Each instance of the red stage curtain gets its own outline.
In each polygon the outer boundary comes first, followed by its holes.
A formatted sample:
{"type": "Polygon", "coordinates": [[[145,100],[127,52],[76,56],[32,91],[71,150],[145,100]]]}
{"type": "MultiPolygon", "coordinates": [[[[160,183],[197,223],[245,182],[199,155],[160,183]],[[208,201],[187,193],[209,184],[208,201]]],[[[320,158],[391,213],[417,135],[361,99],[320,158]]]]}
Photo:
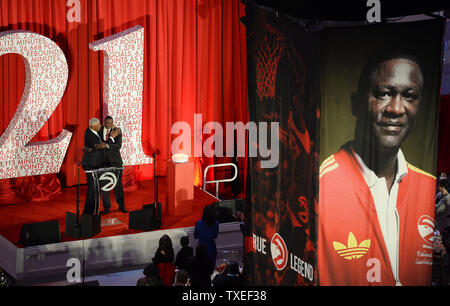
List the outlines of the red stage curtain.
{"type": "MultiPolygon", "coordinates": [[[[185,121],[193,125],[195,112],[203,115],[203,122],[216,121],[225,126],[225,122],[248,121],[246,62],[246,41],[245,28],[238,20],[245,14],[244,6],[237,0],[81,0],[81,23],[71,23],[65,20],[68,9],[66,0],[0,0],[0,31],[13,30],[29,30],[49,37],[59,45],[67,57],[69,68],[69,79],[65,94],[57,109],[33,141],[55,138],[63,128],[72,127],[74,133],[59,176],[64,186],[76,185],[76,162],[81,160],[84,132],[91,117],[102,117],[102,97],[103,65],[102,54],[87,48],[90,42],[112,35],[136,25],[142,25],[145,29],[145,44],[143,110],[143,143],[145,152],[150,155],[155,147],[160,151],[157,174],[166,175],[166,162],[170,155],[172,137],[170,133],[172,124],[177,121],[185,121]]],[[[19,103],[24,87],[25,73],[22,59],[16,55],[0,56],[0,133],[5,130],[19,103]]],[[[128,182],[134,180],[151,179],[153,175],[153,165],[145,165],[126,170],[128,182]]],[[[196,184],[201,186],[203,168],[214,162],[213,158],[196,159],[196,184]]],[[[246,161],[243,157],[239,162],[240,181],[245,183],[246,161]]],[[[86,182],[83,174],[80,181],[86,182]]]]}
{"type": "Polygon", "coordinates": [[[450,173],[450,137],[449,139],[450,131],[450,126],[449,122],[450,114],[450,95],[441,96],[440,102],[439,123],[438,153],[437,164],[437,172],[438,176],[441,172],[450,173]]]}

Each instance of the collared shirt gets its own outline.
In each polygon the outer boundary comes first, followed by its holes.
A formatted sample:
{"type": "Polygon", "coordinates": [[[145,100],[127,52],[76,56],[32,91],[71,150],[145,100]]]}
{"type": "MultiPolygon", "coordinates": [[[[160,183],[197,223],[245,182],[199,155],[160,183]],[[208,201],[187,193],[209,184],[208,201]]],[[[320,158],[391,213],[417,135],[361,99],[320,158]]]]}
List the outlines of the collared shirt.
{"type": "MultiPolygon", "coordinates": [[[[318,221],[317,254],[317,279],[320,285],[361,286],[390,286],[399,284],[413,286],[431,286],[433,258],[432,242],[434,238],[433,232],[434,202],[436,183],[435,177],[423,171],[407,162],[407,174],[398,185],[396,204],[399,227],[398,275],[394,276],[387,245],[384,240],[373,196],[362,174],[361,166],[352,151],[351,144],[349,141],[323,162],[320,168],[319,180],[320,184],[318,207],[320,214],[318,221]]],[[[392,182],[395,178],[395,170],[392,174],[392,182]]]]}
{"type": "MultiPolygon", "coordinates": [[[[108,129],[104,128],[103,131],[103,139],[107,140],[106,139],[106,137],[109,133],[111,129],[108,129]]],[[[114,138],[110,136],[108,137],[114,142],[115,142],[114,138]]]]}
{"type": "Polygon", "coordinates": [[[375,205],[379,222],[381,229],[388,253],[394,277],[399,284],[398,280],[399,274],[398,275],[399,241],[399,222],[397,208],[397,199],[400,181],[406,176],[408,172],[407,163],[400,148],[397,155],[397,163],[395,179],[389,193],[386,181],[384,177],[379,178],[372,170],[367,167],[359,155],[353,151],[353,152],[361,167],[362,174],[371,192],[375,205]]]}

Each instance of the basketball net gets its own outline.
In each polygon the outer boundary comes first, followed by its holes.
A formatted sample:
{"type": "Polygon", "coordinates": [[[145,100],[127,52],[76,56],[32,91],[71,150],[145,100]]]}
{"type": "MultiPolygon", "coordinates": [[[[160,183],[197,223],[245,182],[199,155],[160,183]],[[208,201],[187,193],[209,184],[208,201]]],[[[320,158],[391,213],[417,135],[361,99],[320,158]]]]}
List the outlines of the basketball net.
{"type": "Polygon", "coordinates": [[[264,98],[269,99],[273,99],[275,95],[275,87],[278,64],[284,53],[284,39],[281,33],[268,25],[266,25],[266,35],[263,42],[259,46],[257,55],[256,72],[257,94],[260,100],[264,98]]]}

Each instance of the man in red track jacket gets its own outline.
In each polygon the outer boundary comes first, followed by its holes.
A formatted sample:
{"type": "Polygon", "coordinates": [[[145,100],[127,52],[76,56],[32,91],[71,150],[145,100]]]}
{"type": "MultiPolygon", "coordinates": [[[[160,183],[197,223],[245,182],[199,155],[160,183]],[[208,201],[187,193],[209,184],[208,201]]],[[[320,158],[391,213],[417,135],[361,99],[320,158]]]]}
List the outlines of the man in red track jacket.
{"type": "Polygon", "coordinates": [[[419,64],[412,56],[398,55],[380,58],[363,69],[357,93],[352,96],[352,112],[357,118],[354,140],[346,144],[337,152],[324,161],[320,169],[318,254],[318,280],[320,285],[429,285],[431,280],[434,222],[434,207],[435,177],[407,163],[400,146],[411,130],[422,97],[423,77],[419,64]]]}

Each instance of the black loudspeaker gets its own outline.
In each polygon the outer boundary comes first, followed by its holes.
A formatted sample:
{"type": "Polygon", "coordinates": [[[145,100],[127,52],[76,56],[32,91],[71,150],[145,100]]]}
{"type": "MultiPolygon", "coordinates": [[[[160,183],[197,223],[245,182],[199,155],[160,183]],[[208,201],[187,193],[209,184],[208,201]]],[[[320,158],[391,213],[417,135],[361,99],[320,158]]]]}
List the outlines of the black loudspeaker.
{"type": "Polygon", "coordinates": [[[236,221],[233,215],[238,211],[244,212],[245,206],[245,199],[235,199],[231,200],[227,200],[213,203],[217,211],[217,220],[221,223],[231,222],[236,221]]]}
{"type": "Polygon", "coordinates": [[[146,231],[160,229],[160,219],[156,215],[156,211],[153,204],[153,208],[149,208],[136,211],[129,212],[129,229],[133,229],[146,231]]]}
{"type": "Polygon", "coordinates": [[[66,212],[65,227],[65,235],[69,237],[78,238],[82,237],[81,236],[81,226],[77,227],[76,226],[76,214],[70,212],[66,212]]]}
{"type": "Polygon", "coordinates": [[[158,221],[158,228],[162,227],[161,226],[162,212],[162,206],[161,202],[158,202],[156,206],[156,212],[155,209],[155,205],[154,203],[143,205],[143,209],[153,209],[156,215],[156,217],[158,221]]]}
{"type": "Polygon", "coordinates": [[[61,241],[60,226],[58,219],[50,221],[35,223],[26,224],[22,226],[20,235],[21,237],[20,243],[25,247],[62,242],[61,241]]]}
{"type": "Polygon", "coordinates": [[[81,216],[81,225],[78,227],[76,227],[76,214],[68,212],[66,212],[65,233],[68,236],[75,238],[89,238],[94,236],[101,232],[101,215],[92,215],[86,214],[81,216]]]}
{"type": "Polygon", "coordinates": [[[81,216],[81,237],[84,238],[89,238],[94,236],[101,232],[101,216],[99,215],[94,215],[86,214],[81,216]]]}

